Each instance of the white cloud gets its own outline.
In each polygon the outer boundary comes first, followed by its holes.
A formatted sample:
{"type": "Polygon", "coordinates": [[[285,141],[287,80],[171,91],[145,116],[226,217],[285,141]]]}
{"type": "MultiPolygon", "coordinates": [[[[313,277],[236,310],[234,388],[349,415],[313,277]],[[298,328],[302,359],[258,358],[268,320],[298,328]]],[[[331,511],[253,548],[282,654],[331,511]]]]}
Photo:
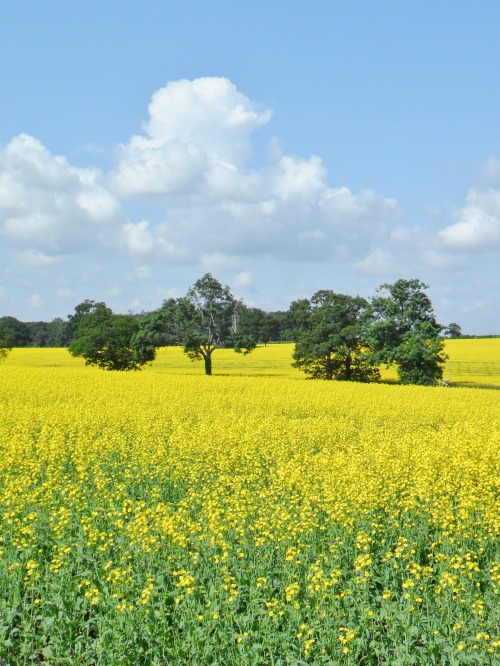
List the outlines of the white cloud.
{"type": "Polygon", "coordinates": [[[165,219],[160,223],[151,220],[124,224],[122,235],[124,245],[133,255],[175,261],[197,261],[208,267],[217,266],[217,257],[231,257],[264,255],[282,259],[310,259],[325,260],[338,256],[360,259],[377,243],[387,237],[388,229],[401,217],[397,202],[369,190],[356,194],[346,187],[331,188],[327,182],[327,171],[320,157],[313,155],[308,158],[286,155],[275,139],[271,143],[272,160],[258,168],[248,168],[248,159],[252,152],[252,134],[270,120],[270,110],[260,109],[225,78],[207,78],[190,81],[184,80],[170,83],[153,94],[149,109],[149,119],[143,128],[143,134],[134,136],[120,148],[118,165],[109,180],[123,196],[161,195],[165,208],[165,219]]]}
{"type": "Polygon", "coordinates": [[[289,294],[305,285],[306,273],[315,272],[318,276],[317,288],[324,287],[322,280],[349,273],[363,280],[365,275],[386,275],[395,266],[392,234],[403,216],[396,201],[368,189],[355,192],[341,183],[332,184],[324,161],[317,155],[303,156],[289,155],[277,139],[270,140],[267,161],[252,161],[254,134],[270,120],[272,114],[245,96],[227,79],[209,78],[169,83],[153,95],[149,107],[149,117],[142,130],[117,148],[115,166],[108,174],[92,168],[83,169],[72,166],[66,158],[55,156],[35,138],[21,134],[0,150],[0,234],[6,239],[17,281],[26,272],[23,301],[27,301],[34,290],[40,294],[31,303],[46,301],[46,308],[73,298],[75,303],[89,297],[99,300],[109,299],[123,311],[135,303],[145,308],[156,308],[160,299],[180,294],[203,271],[232,274],[231,285],[245,293],[253,291],[261,306],[268,297],[267,307],[275,307],[275,291],[289,294]],[[266,276],[273,273],[280,282],[265,294],[266,276]],[[278,277],[284,266],[293,267],[291,279],[278,277]],[[67,285],[57,281],[62,274],[71,278],[67,285]]]}
{"type": "Polygon", "coordinates": [[[464,264],[464,257],[459,254],[443,251],[438,247],[425,247],[421,249],[422,263],[430,268],[440,270],[450,270],[462,267],[464,264]]]}
{"type": "Polygon", "coordinates": [[[319,156],[313,155],[308,160],[300,159],[289,156],[283,156],[279,162],[279,170],[275,170],[276,182],[274,189],[274,194],[277,198],[285,201],[290,200],[299,200],[313,204],[318,201],[318,194],[324,192],[326,171],[319,156]]]}
{"type": "Polygon", "coordinates": [[[20,262],[27,266],[36,267],[50,266],[59,262],[58,257],[47,255],[40,251],[32,249],[30,249],[20,252],[15,255],[20,262]]]}
{"type": "Polygon", "coordinates": [[[381,248],[374,248],[369,254],[356,264],[357,267],[365,273],[373,275],[389,275],[395,271],[397,267],[396,262],[391,253],[381,248]]]}
{"type": "MultiPolygon", "coordinates": [[[[332,185],[325,165],[318,155],[302,157],[288,154],[276,138],[270,141],[267,162],[251,162],[254,134],[271,119],[271,112],[246,97],[226,78],[206,78],[171,82],[153,94],[149,108],[149,117],[142,130],[117,148],[115,168],[106,174],[95,168],[77,168],[52,153],[33,137],[21,134],[0,150],[0,234],[7,240],[12,269],[27,265],[46,280],[46,292],[52,294],[61,271],[56,262],[64,258],[64,274],[79,282],[74,299],[112,297],[125,308],[135,301],[155,308],[157,298],[176,293],[180,283],[181,294],[194,271],[231,272],[236,288],[257,290],[261,269],[266,275],[270,266],[299,263],[293,270],[298,284],[305,269],[323,272],[326,261],[330,275],[350,269],[356,275],[387,272],[396,241],[409,248],[412,243],[396,237],[402,214],[396,201],[368,189],[355,192],[340,183],[332,185]],[[175,275],[162,274],[165,286],[154,294],[146,281],[161,274],[157,265],[175,267],[175,275]]],[[[26,286],[25,302],[32,290],[44,293],[38,282],[26,286]]],[[[291,291],[290,280],[283,280],[282,290],[291,291]]]]}
{"type": "Polygon", "coordinates": [[[134,274],[137,279],[144,280],[148,280],[152,278],[153,277],[153,273],[152,269],[148,266],[146,265],[145,265],[137,267],[134,271],[134,274]]]}
{"type": "Polygon", "coordinates": [[[122,240],[129,253],[135,256],[148,256],[153,257],[159,260],[164,260],[172,262],[181,262],[187,258],[187,252],[186,248],[181,247],[170,241],[167,234],[163,232],[161,227],[153,228],[148,221],[144,220],[138,223],[129,222],[123,225],[122,232],[122,240]]]}
{"type": "Polygon", "coordinates": [[[178,139],[184,143],[199,146],[213,162],[237,164],[249,157],[252,148],[249,139],[252,132],[268,122],[272,113],[265,109],[260,110],[226,78],[206,77],[191,81],[183,80],[169,83],[153,95],[149,108],[150,119],[144,128],[147,135],[158,141],[178,139]]]}
{"type": "Polygon", "coordinates": [[[458,214],[458,222],[445,228],[438,233],[445,246],[466,250],[490,250],[500,247],[500,190],[492,188],[481,190],[472,187],[467,196],[466,204],[458,214]]]}
{"type": "Polygon", "coordinates": [[[32,253],[61,254],[76,252],[94,243],[99,228],[112,222],[118,212],[118,203],[104,186],[101,172],[96,169],[81,169],[71,166],[64,157],[54,156],[36,139],[26,134],[20,134],[12,139],[7,145],[0,149],[0,231],[4,236],[32,253]]]}
{"type": "Polygon", "coordinates": [[[236,289],[240,288],[245,289],[249,289],[253,287],[253,276],[251,271],[243,271],[236,274],[233,283],[234,288],[236,289]]]}
{"type": "Polygon", "coordinates": [[[241,261],[238,257],[230,256],[220,253],[213,253],[211,254],[202,254],[201,261],[203,268],[210,272],[226,271],[230,270],[232,271],[241,269],[241,261]]]}
{"type": "Polygon", "coordinates": [[[122,196],[145,195],[164,195],[194,193],[202,186],[205,178],[217,178],[211,171],[221,166],[229,170],[242,163],[252,154],[250,134],[270,120],[271,112],[265,109],[260,110],[226,78],[207,77],[191,81],[183,80],[169,83],[153,94],[149,107],[149,120],[143,127],[144,134],[133,136],[127,144],[121,146],[118,165],[111,179],[122,196]]]}
{"type": "Polygon", "coordinates": [[[29,299],[29,303],[32,307],[36,308],[40,308],[44,305],[44,301],[40,294],[36,293],[33,293],[29,299]]]}
{"type": "Polygon", "coordinates": [[[111,298],[115,298],[119,297],[122,293],[122,289],[119,285],[115,284],[111,286],[104,292],[106,296],[111,298]]]}
{"type": "Polygon", "coordinates": [[[123,238],[126,246],[130,253],[136,255],[145,255],[152,254],[155,248],[154,238],[149,228],[149,222],[145,220],[138,223],[128,222],[123,227],[123,238]]]}

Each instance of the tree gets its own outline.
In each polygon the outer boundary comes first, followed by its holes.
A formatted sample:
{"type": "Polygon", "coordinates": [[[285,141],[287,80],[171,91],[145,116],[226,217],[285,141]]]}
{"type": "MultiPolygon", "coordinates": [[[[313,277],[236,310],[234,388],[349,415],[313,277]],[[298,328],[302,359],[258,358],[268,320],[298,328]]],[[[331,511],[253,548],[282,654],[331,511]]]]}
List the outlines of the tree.
{"type": "Polygon", "coordinates": [[[236,316],[237,317],[236,324],[239,331],[257,342],[267,343],[268,339],[264,341],[263,337],[267,337],[262,330],[267,313],[258,308],[249,307],[241,303],[240,302],[236,316]]]}
{"type": "Polygon", "coordinates": [[[0,329],[0,362],[4,361],[12,349],[14,341],[14,336],[11,331],[1,328],[0,329]]]}
{"type": "Polygon", "coordinates": [[[328,290],[323,290],[315,293],[310,300],[305,299],[291,303],[290,316],[295,326],[294,330],[295,346],[293,366],[305,372],[311,378],[319,378],[328,380],[375,381],[380,377],[378,367],[370,362],[363,339],[367,318],[368,302],[359,296],[353,297],[328,290]]]}
{"type": "Polygon", "coordinates": [[[447,337],[452,338],[457,338],[462,337],[462,332],[461,328],[458,324],[453,322],[448,325],[445,330],[444,333],[447,337]]]}
{"type": "Polygon", "coordinates": [[[10,335],[12,342],[11,347],[26,347],[30,345],[31,341],[30,333],[28,324],[17,319],[11,316],[5,316],[0,318],[0,328],[10,335]]]}
{"type": "Polygon", "coordinates": [[[29,345],[32,347],[46,347],[48,338],[48,324],[42,320],[37,322],[27,322],[26,325],[28,328],[30,337],[30,341],[29,345]]]}
{"type": "Polygon", "coordinates": [[[50,347],[67,347],[70,341],[69,338],[68,322],[59,317],[57,317],[47,324],[48,330],[46,345],[50,347]]]}
{"type": "Polygon", "coordinates": [[[103,369],[125,371],[140,370],[143,365],[154,360],[156,354],[155,347],[141,329],[140,319],[132,315],[121,315],[115,314],[103,303],[95,303],[91,301],[86,301],[75,308],[75,314],[70,319],[73,324],[73,338],[69,347],[69,352],[74,356],[83,356],[86,365],[95,365],[103,369]]]}
{"type": "Polygon", "coordinates": [[[164,301],[161,307],[154,311],[141,315],[141,332],[147,339],[153,343],[155,347],[160,347],[181,344],[182,336],[182,329],[179,319],[179,308],[177,299],[171,298],[164,301]]]}
{"type": "Polygon", "coordinates": [[[370,326],[367,338],[373,350],[372,355],[373,360],[387,365],[396,364],[400,381],[404,384],[432,385],[442,378],[444,362],[447,356],[443,353],[444,345],[440,335],[443,327],[436,321],[431,302],[425,291],[429,287],[417,279],[401,279],[392,284],[384,284],[376,291],[381,294],[373,298],[371,304],[373,321],[370,326]]]}
{"type": "Polygon", "coordinates": [[[66,332],[69,339],[69,344],[78,334],[79,325],[84,321],[85,316],[91,314],[103,313],[112,314],[111,309],[107,307],[104,302],[96,302],[93,300],[87,299],[74,308],[74,314],[68,316],[67,327],[66,332]]]}
{"type": "Polygon", "coordinates": [[[175,307],[175,326],[179,333],[185,352],[191,360],[204,360],[205,375],[212,375],[212,354],[218,348],[232,348],[239,353],[248,354],[255,348],[256,344],[254,340],[244,335],[238,326],[238,312],[240,304],[231,293],[228,286],[224,286],[208,272],[192,286],[185,297],[177,300],[175,307]]]}

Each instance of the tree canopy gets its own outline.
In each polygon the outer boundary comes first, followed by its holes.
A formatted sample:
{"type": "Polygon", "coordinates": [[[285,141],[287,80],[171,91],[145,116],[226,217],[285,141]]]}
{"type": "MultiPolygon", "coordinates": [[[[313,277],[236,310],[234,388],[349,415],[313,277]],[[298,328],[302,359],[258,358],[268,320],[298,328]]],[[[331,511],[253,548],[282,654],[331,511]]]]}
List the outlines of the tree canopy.
{"type": "Polygon", "coordinates": [[[86,365],[94,365],[106,370],[118,370],[123,371],[140,370],[143,365],[154,360],[156,353],[155,347],[148,338],[142,335],[139,318],[135,316],[114,314],[104,303],[96,303],[92,301],[86,301],[75,308],[75,314],[72,318],[73,332],[73,338],[68,351],[75,356],[82,356],[85,360],[86,365]]]}
{"type": "Polygon", "coordinates": [[[256,346],[256,342],[248,336],[244,335],[238,325],[238,311],[241,305],[231,293],[229,287],[223,285],[208,272],[192,286],[185,297],[178,300],[176,307],[176,322],[185,352],[191,360],[204,360],[205,375],[212,375],[212,354],[218,348],[233,348],[235,352],[246,354],[250,353],[256,346]]]}
{"type": "Polygon", "coordinates": [[[370,361],[363,337],[369,317],[368,312],[369,304],[365,299],[337,293],[329,290],[322,290],[315,293],[310,300],[304,299],[292,303],[290,310],[290,317],[295,326],[293,333],[296,342],[292,365],[303,371],[311,378],[319,378],[329,380],[374,381],[380,377],[378,367],[370,361]]]}
{"type": "Polygon", "coordinates": [[[22,322],[11,316],[0,317],[0,331],[4,331],[0,344],[2,359],[13,346],[68,346],[72,355],[84,357],[86,363],[110,370],[136,370],[154,359],[158,346],[181,345],[189,359],[203,361],[206,375],[212,375],[213,352],[220,348],[230,348],[247,355],[260,343],[294,341],[293,364],[311,378],[359,381],[378,381],[380,365],[396,365],[401,383],[432,385],[441,379],[445,360],[443,336],[458,337],[463,333],[456,322],[444,327],[437,323],[426,285],[417,279],[401,279],[392,284],[381,284],[372,300],[325,290],[317,291],[311,298],[294,301],[287,311],[267,312],[259,308],[247,306],[235,297],[228,288],[207,272],[193,284],[184,297],[167,299],[157,310],[136,315],[114,314],[105,303],[87,300],[77,305],[66,321],[57,318],[50,322],[22,322]]]}
{"type": "Polygon", "coordinates": [[[14,337],[11,331],[1,328],[0,329],[0,362],[4,361],[12,349],[14,341],[14,337]]]}
{"type": "Polygon", "coordinates": [[[375,362],[388,365],[396,363],[400,381],[404,384],[413,384],[432,385],[442,378],[445,358],[443,341],[440,335],[443,327],[436,321],[431,301],[425,291],[429,286],[416,279],[401,279],[392,284],[383,284],[377,291],[379,295],[372,299],[371,310],[373,320],[368,332],[366,340],[372,349],[372,357],[375,362]]]}
{"type": "Polygon", "coordinates": [[[446,328],[444,332],[445,335],[450,338],[457,338],[462,337],[462,330],[459,324],[452,322],[446,328]]]}

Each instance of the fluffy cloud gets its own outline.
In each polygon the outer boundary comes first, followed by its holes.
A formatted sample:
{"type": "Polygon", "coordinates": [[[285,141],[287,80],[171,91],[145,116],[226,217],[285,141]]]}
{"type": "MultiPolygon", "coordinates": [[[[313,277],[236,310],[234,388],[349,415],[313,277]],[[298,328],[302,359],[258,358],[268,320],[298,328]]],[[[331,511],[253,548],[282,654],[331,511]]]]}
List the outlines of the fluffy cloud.
{"type": "Polygon", "coordinates": [[[368,190],[357,194],[345,187],[329,187],[327,171],[320,157],[302,158],[274,150],[268,162],[251,169],[252,134],[271,120],[271,111],[252,102],[227,79],[214,77],[171,82],[153,94],[149,107],[149,118],[142,131],[119,148],[116,168],[106,175],[98,169],[75,168],[63,157],[54,155],[35,138],[22,133],[0,150],[0,233],[8,239],[24,266],[49,267],[60,256],[105,247],[110,256],[124,251],[131,256],[166,263],[186,263],[241,272],[245,270],[244,257],[264,256],[287,260],[329,260],[333,258],[361,260],[386,239],[400,212],[395,201],[368,190]],[[144,204],[152,218],[140,221],[121,219],[119,199],[137,198],[134,210],[144,204]]]}
{"type": "Polygon", "coordinates": [[[78,251],[92,243],[99,228],[110,223],[116,215],[118,208],[117,202],[104,185],[101,172],[96,169],[81,169],[71,166],[64,157],[54,156],[36,139],[26,134],[22,134],[12,139],[7,145],[0,149],[0,230],[3,235],[18,245],[27,248],[26,259],[32,263],[44,263],[43,254],[61,254],[78,251]]]}
{"type": "Polygon", "coordinates": [[[369,254],[356,264],[359,269],[365,273],[372,275],[386,275],[394,271],[396,267],[394,259],[392,254],[386,250],[379,248],[374,248],[369,254]]]}
{"type": "Polygon", "coordinates": [[[33,294],[32,294],[29,300],[29,304],[33,307],[37,309],[42,307],[44,305],[44,301],[40,294],[36,293],[35,293],[33,294]]]}
{"type": "Polygon", "coordinates": [[[467,196],[466,204],[459,213],[457,222],[440,231],[440,238],[446,246],[463,250],[491,250],[500,247],[500,189],[490,188],[483,190],[472,188],[467,196]]]}
{"type": "Polygon", "coordinates": [[[186,261],[188,252],[186,248],[174,244],[168,238],[160,229],[155,229],[151,227],[148,221],[144,220],[138,223],[129,222],[124,225],[122,231],[122,238],[125,245],[130,254],[140,257],[150,256],[162,260],[176,262],[186,261]]]}
{"type": "Polygon", "coordinates": [[[269,163],[250,169],[248,159],[252,153],[252,134],[270,120],[270,110],[259,108],[225,78],[204,78],[170,83],[153,95],[149,108],[149,119],[140,135],[134,136],[120,148],[117,167],[109,178],[110,185],[123,197],[153,197],[164,206],[164,219],[123,225],[122,243],[132,254],[174,261],[193,261],[207,263],[207,257],[264,255],[282,259],[326,260],[336,257],[354,257],[361,260],[375,244],[386,238],[390,228],[400,215],[396,202],[369,190],[356,194],[345,187],[333,188],[327,184],[327,171],[320,157],[313,155],[306,159],[273,150],[269,163]]]}
{"type": "Polygon", "coordinates": [[[243,271],[236,274],[233,283],[234,288],[239,289],[239,288],[244,289],[252,289],[254,282],[252,273],[249,271],[243,271]]]}
{"type": "Polygon", "coordinates": [[[145,195],[165,195],[194,193],[218,166],[234,169],[251,155],[252,149],[250,138],[252,133],[270,120],[270,110],[260,110],[226,78],[207,77],[192,81],[184,80],[172,82],[155,92],[149,105],[149,120],[143,128],[143,134],[134,136],[120,148],[118,166],[112,176],[112,181],[122,196],[145,195]]]}
{"type": "MultiPolygon", "coordinates": [[[[344,186],[330,184],[327,168],[318,154],[304,157],[288,154],[275,138],[270,141],[267,159],[257,164],[252,158],[254,134],[271,120],[271,111],[254,103],[224,77],[171,82],[153,94],[149,107],[149,118],[140,131],[117,148],[115,166],[107,174],[96,168],[76,168],[64,157],[53,155],[39,140],[22,133],[0,150],[0,228],[17,281],[26,276],[24,301],[37,305],[30,295],[40,292],[46,304],[61,296],[54,287],[62,273],[78,284],[74,298],[112,298],[127,305],[135,301],[130,289],[146,292],[150,277],[165,281],[164,294],[182,278],[185,283],[202,270],[229,274],[226,279],[238,289],[257,292],[260,278],[256,265],[301,263],[300,274],[306,261],[310,267],[326,261],[339,270],[349,265],[358,273],[384,273],[391,265],[391,235],[403,216],[396,201],[371,190],[355,192],[344,186]],[[128,285],[126,294],[118,285],[121,278],[128,285]],[[173,266],[171,279],[166,267],[173,266]],[[44,279],[44,292],[38,283],[44,279]]],[[[140,299],[144,307],[155,306],[157,295],[149,293],[140,299]]]]}

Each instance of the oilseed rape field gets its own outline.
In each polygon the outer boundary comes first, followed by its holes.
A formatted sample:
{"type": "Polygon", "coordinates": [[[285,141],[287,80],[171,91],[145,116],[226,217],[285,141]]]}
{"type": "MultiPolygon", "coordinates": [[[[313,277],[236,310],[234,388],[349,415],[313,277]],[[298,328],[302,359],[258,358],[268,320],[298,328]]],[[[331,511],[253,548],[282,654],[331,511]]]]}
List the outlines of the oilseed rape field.
{"type": "MultiPolygon", "coordinates": [[[[492,389],[427,387],[309,381],[290,366],[290,346],[262,347],[246,358],[224,350],[214,354],[214,376],[208,378],[177,349],[162,350],[152,366],[139,373],[114,373],[86,367],[65,350],[14,350],[0,369],[0,512],[2,523],[0,547],[0,664],[100,665],[235,664],[265,665],[306,664],[499,664],[500,656],[500,392],[492,389]]],[[[479,359],[468,381],[494,385],[499,379],[479,359]]],[[[469,366],[449,341],[455,382],[469,366]]]]}

